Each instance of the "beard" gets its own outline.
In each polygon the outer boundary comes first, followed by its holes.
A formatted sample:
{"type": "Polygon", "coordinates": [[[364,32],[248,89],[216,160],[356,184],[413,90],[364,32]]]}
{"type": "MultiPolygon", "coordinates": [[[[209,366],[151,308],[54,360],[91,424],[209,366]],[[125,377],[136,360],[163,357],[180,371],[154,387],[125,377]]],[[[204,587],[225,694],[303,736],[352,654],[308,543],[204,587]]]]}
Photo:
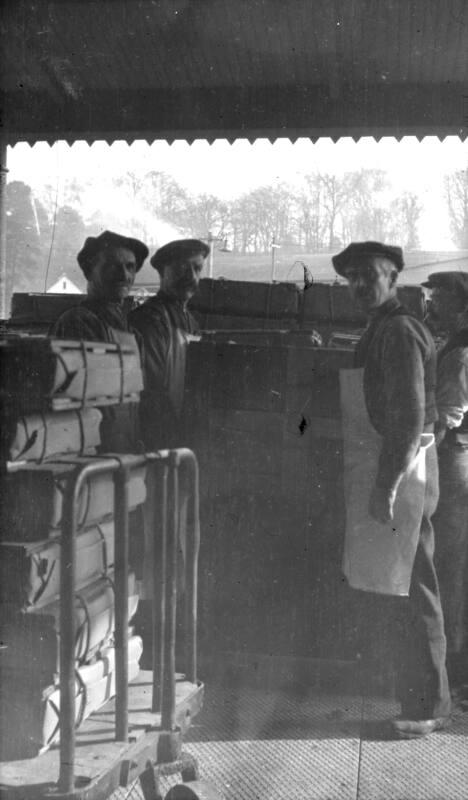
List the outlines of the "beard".
{"type": "Polygon", "coordinates": [[[179,299],[183,300],[187,300],[191,298],[195,293],[197,289],[197,284],[192,281],[178,281],[174,286],[174,293],[179,299]]]}

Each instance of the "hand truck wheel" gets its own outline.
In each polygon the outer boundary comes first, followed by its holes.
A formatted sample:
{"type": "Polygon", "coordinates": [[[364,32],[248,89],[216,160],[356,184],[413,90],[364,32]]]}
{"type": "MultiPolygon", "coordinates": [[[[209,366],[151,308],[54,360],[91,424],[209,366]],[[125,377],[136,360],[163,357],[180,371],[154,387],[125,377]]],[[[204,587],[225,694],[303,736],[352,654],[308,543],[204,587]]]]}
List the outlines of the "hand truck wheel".
{"type": "Polygon", "coordinates": [[[185,783],[198,781],[200,776],[197,763],[195,760],[191,763],[187,763],[181,771],[182,781],[185,783]]]}
{"type": "Polygon", "coordinates": [[[196,780],[188,783],[178,784],[172,787],[166,795],[164,800],[224,800],[221,794],[212,786],[206,782],[201,780],[196,780]]]}

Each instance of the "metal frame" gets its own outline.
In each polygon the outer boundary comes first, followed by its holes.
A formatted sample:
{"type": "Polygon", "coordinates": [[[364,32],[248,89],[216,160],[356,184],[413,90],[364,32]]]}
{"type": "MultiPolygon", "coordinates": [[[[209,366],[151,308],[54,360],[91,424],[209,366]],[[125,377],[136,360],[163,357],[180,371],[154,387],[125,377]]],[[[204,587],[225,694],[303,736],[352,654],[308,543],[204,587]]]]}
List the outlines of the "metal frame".
{"type": "MultiPolygon", "coordinates": [[[[60,644],[60,681],[61,703],[60,736],[60,768],[55,798],[73,798],[81,796],[75,784],[75,618],[74,613],[76,570],[77,501],[86,480],[107,473],[114,474],[115,522],[115,622],[116,678],[115,722],[116,741],[128,741],[128,558],[129,542],[128,519],[128,482],[131,471],[144,465],[162,471],[163,501],[161,511],[161,527],[159,547],[154,548],[154,567],[158,567],[160,579],[153,594],[153,664],[152,711],[161,713],[161,727],[151,735],[151,750],[157,754],[150,762],[167,763],[176,760],[180,753],[180,734],[176,730],[175,691],[175,655],[177,588],[176,582],[179,504],[179,470],[182,465],[189,470],[192,528],[187,538],[186,573],[186,656],[187,680],[197,683],[196,637],[197,615],[197,569],[199,545],[199,528],[198,465],[194,453],[186,448],[136,455],[109,456],[78,468],[70,481],[65,499],[65,522],[62,536],[60,644]]],[[[139,774],[149,770],[147,759],[139,774]]],[[[91,797],[89,785],[84,792],[91,797]]]]}

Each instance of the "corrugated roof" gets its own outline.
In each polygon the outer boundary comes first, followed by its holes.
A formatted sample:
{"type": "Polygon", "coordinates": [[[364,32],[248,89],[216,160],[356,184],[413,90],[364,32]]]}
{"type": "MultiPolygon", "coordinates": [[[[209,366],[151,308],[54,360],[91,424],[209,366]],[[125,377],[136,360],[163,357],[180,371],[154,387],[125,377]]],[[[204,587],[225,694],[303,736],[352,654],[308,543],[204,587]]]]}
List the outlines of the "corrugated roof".
{"type": "Polygon", "coordinates": [[[45,140],[147,139],[204,138],[330,136],[386,135],[468,135],[468,3],[464,0],[235,0],[49,0],[7,0],[3,5],[1,29],[2,63],[3,125],[9,142],[45,140]]]}

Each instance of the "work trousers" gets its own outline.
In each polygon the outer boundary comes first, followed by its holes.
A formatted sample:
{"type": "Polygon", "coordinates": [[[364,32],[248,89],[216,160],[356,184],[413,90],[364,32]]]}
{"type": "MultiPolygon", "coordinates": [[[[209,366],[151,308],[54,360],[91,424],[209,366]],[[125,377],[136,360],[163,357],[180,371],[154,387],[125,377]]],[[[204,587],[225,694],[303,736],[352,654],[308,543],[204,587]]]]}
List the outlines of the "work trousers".
{"type": "Polygon", "coordinates": [[[436,545],[435,561],[440,588],[445,621],[449,670],[454,683],[468,682],[468,529],[468,446],[461,446],[454,443],[443,442],[439,450],[440,496],[438,507],[433,519],[436,545]]]}
{"type": "Polygon", "coordinates": [[[436,448],[432,446],[427,453],[427,477],[425,499],[419,539],[412,575],[409,597],[400,599],[395,606],[396,662],[396,691],[404,717],[412,719],[426,719],[445,716],[450,713],[451,702],[446,667],[446,642],[439,586],[434,563],[434,531],[431,520],[438,503],[438,473],[436,448]]]}

